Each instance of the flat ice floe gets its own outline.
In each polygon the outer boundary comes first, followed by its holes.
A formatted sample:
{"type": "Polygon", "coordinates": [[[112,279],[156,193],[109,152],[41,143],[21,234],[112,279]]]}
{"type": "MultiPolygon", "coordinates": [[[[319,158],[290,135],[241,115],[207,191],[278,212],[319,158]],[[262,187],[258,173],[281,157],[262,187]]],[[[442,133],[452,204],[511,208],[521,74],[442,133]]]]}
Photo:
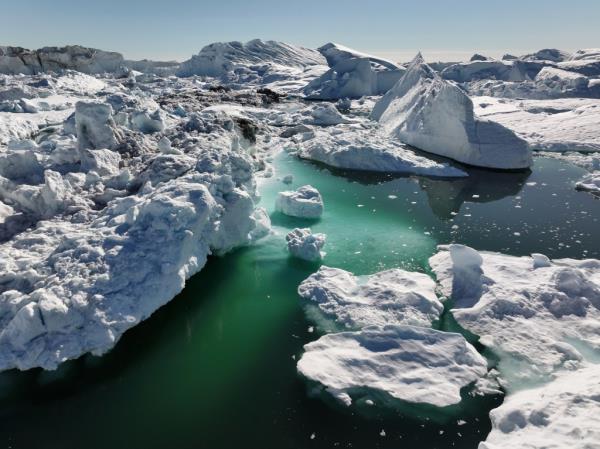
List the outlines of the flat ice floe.
{"type": "Polygon", "coordinates": [[[378,101],[373,109],[371,117],[379,122],[383,131],[390,136],[420,149],[472,165],[490,168],[507,169],[520,169],[529,167],[532,163],[531,154],[526,142],[515,135],[512,131],[498,123],[476,117],[471,99],[456,85],[443,79],[428,66],[419,54],[411,63],[406,73],[394,87],[378,101]]]}
{"type": "Polygon", "coordinates": [[[435,293],[435,282],[426,274],[409,272],[399,269],[393,269],[365,276],[356,276],[345,270],[323,266],[319,270],[303,281],[298,288],[299,295],[307,301],[317,306],[320,311],[337,322],[342,328],[357,329],[370,325],[405,324],[427,326],[439,318],[443,308],[435,293]]]}
{"type": "Polygon", "coordinates": [[[385,392],[393,398],[412,403],[425,403],[440,407],[456,404],[461,401],[460,390],[487,374],[487,362],[460,334],[448,333],[426,328],[406,325],[390,325],[383,327],[369,327],[357,332],[344,332],[325,335],[316,341],[305,345],[305,351],[297,366],[302,375],[323,385],[328,392],[347,405],[351,403],[352,393],[365,388],[385,392]]]}
{"type": "Polygon", "coordinates": [[[557,152],[572,151],[600,151],[600,99],[567,98],[551,100],[527,100],[505,99],[489,97],[474,97],[473,101],[476,115],[496,121],[511,129],[518,135],[529,142],[532,149],[557,152]]]}
{"type": "Polygon", "coordinates": [[[597,423],[600,415],[600,394],[598,383],[600,376],[600,365],[592,365],[574,372],[563,373],[556,379],[542,387],[521,391],[507,397],[502,405],[490,413],[493,427],[485,442],[479,444],[479,449],[511,449],[515,448],[530,449],[600,448],[600,428],[597,423]]]}
{"type": "Polygon", "coordinates": [[[562,371],[575,369],[583,364],[588,354],[600,351],[600,261],[592,259],[586,260],[561,259],[552,261],[539,253],[528,257],[516,257],[496,253],[478,252],[471,248],[460,245],[451,245],[447,247],[440,247],[439,252],[430,259],[430,264],[436,275],[443,295],[452,299],[452,314],[461,326],[480,337],[480,342],[494,352],[500,359],[498,367],[509,391],[549,381],[562,371]]]}
{"type": "MultiPolygon", "coordinates": [[[[296,153],[299,157],[323,163],[336,168],[356,170],[444,177],[457,177],[468,176],[465,172],[446,163],[440,163],[419,155],[399,142],[392,140],[379,131],[377,127],[364,124],[358,125],[341,125],[325,130],[313,130],[313,136],[296,144],[296,153]]],[[[288,151],[294,147],[287,147],[288,151]]]]}

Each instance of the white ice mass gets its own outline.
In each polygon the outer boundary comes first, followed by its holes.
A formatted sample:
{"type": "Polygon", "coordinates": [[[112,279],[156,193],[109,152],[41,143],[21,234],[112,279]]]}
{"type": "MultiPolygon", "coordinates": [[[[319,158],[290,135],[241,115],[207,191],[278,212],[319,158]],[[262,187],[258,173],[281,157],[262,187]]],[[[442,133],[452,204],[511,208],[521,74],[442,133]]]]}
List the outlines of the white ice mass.
{"type": "Polygon", "coordinates": [[[369,327],[357,332],[344,332],[325,335],[316,341],[305,345],[305,352],[298,363],[298,371],[307,378],[318,382],[326,388],[328,392],[347,404],[351,403],[351,395],[358,390],[367,388],[385,392],[394,398],[413,403],[425,403],[440,407],[460,403],[460,390],[484,376],[487,371],[487,361],[459,334],[449,333],[421,327],[402,325],[389,325],[382,327],[369,327]]]}
{"type": "Polygon", "coordinates": [[[531,153],[526,142],[505,127],[495,122],[481,119],[475,116],[472,101],[459,87],[443,79],[428,66],[419,54],[411,63],[406,73],[394,87],[377,102],[371,114],[374,119],[378,120],[383,130],[392,137],[426,151],[451,158],[464,163],[483,167],[505,169],[521,169],[531,166],[531,153]]]}
{"type": "Polygon", "coordinates": [[[319,218],[323,214],[324,206],[322,198],[317,189],[309,185],[301,187],[294,191],[285,191],[279,193],[276,202],[276,210],[286,215],[297,217],[313,219],[319,218]]]}
{"type": "Polygon", "coordinates": [[[563,259],[552,261],[539,253],[528,257],[518,257],[479,251],[457,244],[442,248],[429,261],[440,284],[441,292],[446,298],[452,298],[452,314],[462,327],[480,337],[480,341],[500,357],[499,369],[510,391],[550,380],[562,370],[572,370],[585,363],[585,351],[600,348],[600,261],[563,259]]]}
{"type": "Polygon", "coordinates": [[[322,313],[336,321],[342,328],[357,329],[370,325],[405,324],[428,326],[440,317],[443,307],[435,294],[435,284],[431,278],[424,274],[407,272],[400,269],[393,269],[366,276],[356,276],[344,270],[322,266],[319,270],[302,282],[298,288],[299,295],[310,303],[314,303],[322,313]]]}
{"type": "Polygon", "coordinates": [[[379,95],[386,93],[403,75],[406,70],[392,62],[356,51],[330,42],[318,49],[325,57],[330,67],[328,71],[308,84],[303,91],[307,98],[313,99],[330,100],[345,98],[359,98],[364,96],[379,95]]]}
{"type": "Polygon", "coordinates": [[[312,262],[320,260],[325,254],[322,249],[326,241],[326,234],[318,233],[313,234],[309,228],[296,228],[286,235],[286,239],[288,251],[295,257],[312,262]]]}
{"type": "Polygon", "coordinates": [[[565,373],[552,382],[541,387],[523,391],[507,397],[502,405],[491,412],[492,430],[485,442],[479,445],[479,449],[511,449],[517,447],[527,449],[597,448],[600,441],[600,430],[597,419],[600,413],[600,398],[598,388],[598,381],[600,374],[600,365],[596,364],[574,372],[565,373]]]}
{"type": "Polygon", "coordinates": [[[378,172],[414,174],[444,177],[459,177],[468,176],[465,172],[446,163],[440,163],[419,155],[401,143],[391,140],[380,132],[377,127],[364,124],[359,125],[341,125],[334,128],[325,130],[314,130],[313,134],[306,139],[297,143],[295,148],[291,145],[287,147],[287,151],[295,151],[299,157],[323,163],[337,168],[378,172]]]}

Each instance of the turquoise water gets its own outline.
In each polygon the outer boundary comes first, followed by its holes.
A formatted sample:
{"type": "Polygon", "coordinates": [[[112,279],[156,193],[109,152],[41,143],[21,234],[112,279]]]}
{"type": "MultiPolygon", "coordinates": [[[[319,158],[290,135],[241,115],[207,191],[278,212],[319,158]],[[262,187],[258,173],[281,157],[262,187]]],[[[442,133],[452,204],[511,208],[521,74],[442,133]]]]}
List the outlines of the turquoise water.
{"type": "MultiPolygon", "coordinates": [[[[437,244],[457,241],[481,249],[520,254],[542,252],[552,257],[600,257],[600,240],[597,235],[600,200],[572,188],[584,171],[555,160],[538,158],[531,173],[498,173],[473,170],[468,180],[435,180],[417,177],[397,178],[334,171],[281,154],[274,162],[279,176],[294,173],[293,188],[310,182],[322,192],[326,212],[320,221],[312,222],[271,214],[276,233],[258,246],[241,249],[223,258],[211,258],[206,268],[190,280],[184,292],[146,321],[126,334],[113,351],[101,358],[87,356],[64,365],[58,372],[8,372],[0,375],[0,446],[8,448],[327,448],[331,447],[374,448],[475,448],[491,429],[487,413],[501,402],[499,397],[466,398],[462,406],[439,411],[399,403],[395,409],[378,409],[360,404],[346,409],[321,396],[296,373],[295,365],[304,344],[319,337],[318,330],[312,331],[296,292],[297,285],[319,266],[288,258],[283,236],[291,227],[306,226],[329,235],[324,263],[364,274],[395,266],[424,272],[437,244]]],[[[262,184],[262,204],[272,212],[276,192],[289,188],[273,177],[262,184]]]]}

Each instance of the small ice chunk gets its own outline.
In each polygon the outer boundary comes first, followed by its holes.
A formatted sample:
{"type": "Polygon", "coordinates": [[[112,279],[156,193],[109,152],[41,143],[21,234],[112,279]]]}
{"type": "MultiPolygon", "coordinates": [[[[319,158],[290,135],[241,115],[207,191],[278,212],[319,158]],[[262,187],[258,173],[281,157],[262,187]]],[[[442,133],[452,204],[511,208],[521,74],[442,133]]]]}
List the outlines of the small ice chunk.
{"type": "Polygon", "coordinates": [[[106,103],[86,102],[80,101],[76,103],[75,119],[79,149],[112,149],[118,144],[114,132],[114,122],[112,118],[113,111],[111,105],[106,103]]]}
{"type": "Polygon", "coordinates": [[[334,105],[329,103],[324,103],[317,106],[311,111],[312,119],[312,123],[316,125],[325,126],[337,125],[342,123],[346,123],[347,121],[334,105]]]}
{"type": "Polygon", "coordinates": [[[182,154],[182,151],[172,147],[171,142],[169,138],[165,136],[163,136],[158,142],[158,147],[159,151],[163,154],[182,154]]]}
{"type": "Polygon", "coordinates": [[[119,174],[119,167],[121,160],[121,155],[117,152],[106,149],[99,149],[95,150],[81,150],[81,167],[84,172],[94,171],[101,176],[113,176],[119,174]]]}
{"type": "Polygon", "coordinates": [[[288,249],[291,255],[311,262],[319,260],[325,255],[321,250],[325,244],[326,239],[326,235],[321,233],[312,234],[311,230],[308,228],[297,228],[287,234],[286,238],[288,249]]]}
{"type": "Polygon", "coordinates": [[[276,202],[276,210],[286,215],[304,218],[318,218],[322,215],[324,207],[322,198],[317,189],[309,185],[305,185],[294,191],[285,191],[279,193],[276,202]]]}
{"type": "Polygon", "coordinates": [[[282,178],[282,182],[285,184],[292,184],[293,180],[293,175],[291,174],[287,174],[282,178]]]}

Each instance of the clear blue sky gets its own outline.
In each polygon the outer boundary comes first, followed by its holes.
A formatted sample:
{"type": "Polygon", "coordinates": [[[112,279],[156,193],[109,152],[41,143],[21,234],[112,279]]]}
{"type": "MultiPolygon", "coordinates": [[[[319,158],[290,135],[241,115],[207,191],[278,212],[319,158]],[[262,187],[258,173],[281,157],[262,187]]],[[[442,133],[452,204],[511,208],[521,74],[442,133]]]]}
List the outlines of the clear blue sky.
{"type": "Polygon", "coordinates": [[[600,0],[453,0],[406,1],[402,0],[299,0],[294,2],[282,0],[224,0],[214,1],[166,0],[1,0],[0,15],[0,45],[16,45],[32,48],[48,45],[77,44],[122,52],[127,58],[185,59],[210,42],[236,40],[245,41],[256,37],[279,40],[311,47],[334,41],[362,50],[406,60],[419,48],[432,60],[480,51],[495,55],[508,51],[517,53],[548,47],[556,47],[571,50],[584,47],[600,47],[600,0]]]}

